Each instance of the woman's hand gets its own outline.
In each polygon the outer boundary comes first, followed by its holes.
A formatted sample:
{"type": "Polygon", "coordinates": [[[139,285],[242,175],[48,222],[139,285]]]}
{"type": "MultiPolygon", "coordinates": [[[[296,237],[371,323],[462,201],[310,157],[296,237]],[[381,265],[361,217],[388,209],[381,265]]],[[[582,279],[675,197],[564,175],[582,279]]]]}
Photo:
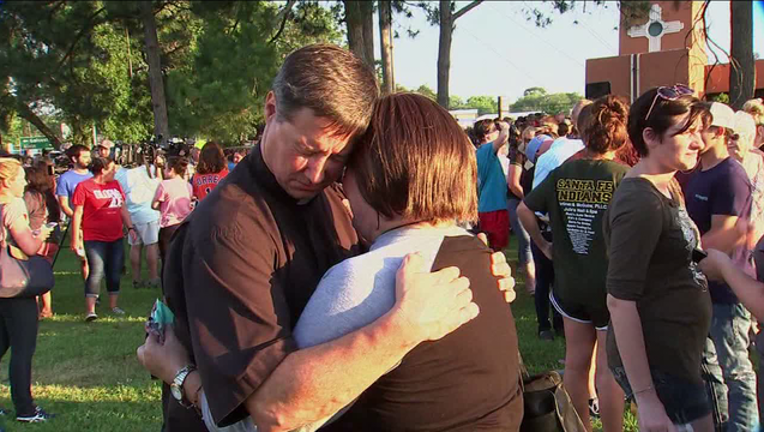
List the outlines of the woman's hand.
{"type": "Polygon", "coordinates": [[[50,236],[54,229],[55,228],[50,228],[46,225],[42,225],[37,231],[35,238],[43,242],[45,242],[50,236]]]}
{"type": "Polygon", "coordinates": [[[644,398],[639,398],[637,403],[638,409],[638,416],[639,430],[643,432],[676,432],[676,427],[667,415],[664,407],[654,390],[650,389],[650,395],[646,394],[644,398]]]}
{"type": "Polygon", "coordinates": [[[730,257],[719,251],[714,249],[710,249],[705,251],[707,253],[707,257],[701,260],[698,265],[700,269],[708,278],[712,280],[724,282],[724,278],[722,272],[724,267],[732,264],[730,257]]]}
{"type": "Polygon", "coordinates": [[[169,384],[172,383],[178,371],[191,363],[187,352],[175,335],[172,326],[166,326],[164,330],[164,340],[162,344],[158,335],[150,331],[144,343],[137,350],[137,356],[139,361],[150,374],[169,384]]]}

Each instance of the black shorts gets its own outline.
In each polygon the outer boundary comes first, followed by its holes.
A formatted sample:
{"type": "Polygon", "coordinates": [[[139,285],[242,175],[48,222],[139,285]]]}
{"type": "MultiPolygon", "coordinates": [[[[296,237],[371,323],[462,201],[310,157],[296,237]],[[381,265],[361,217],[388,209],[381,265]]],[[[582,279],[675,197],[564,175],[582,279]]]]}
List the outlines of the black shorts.
{"type": "Polygon", "coordinates": [[[549,295],[550,301],[555,309],[564,317],[583,324],[591,324],[599,331],[607,331],[609,322],[609,312],[605,303],[601,305],[595,305],[591,303],[587,304],[569,301],[564,301],[557,297],[552,290],[549,295]]]}
{"type": "MultiPolygon", "coordinates": [[[[704,383],[693,383],[684,379],[673,376],[651,368],[650,370],[654,387],[659,399],[663,405],[667,415],[674,424],[687,424],[702,418],[706,416],[712,412],[712,408],[704,383]]],[[[632,396],[633,391],[629,383],[624,367],[611,367],[614,378],[623,389],[627,397],[632,396]]]]}

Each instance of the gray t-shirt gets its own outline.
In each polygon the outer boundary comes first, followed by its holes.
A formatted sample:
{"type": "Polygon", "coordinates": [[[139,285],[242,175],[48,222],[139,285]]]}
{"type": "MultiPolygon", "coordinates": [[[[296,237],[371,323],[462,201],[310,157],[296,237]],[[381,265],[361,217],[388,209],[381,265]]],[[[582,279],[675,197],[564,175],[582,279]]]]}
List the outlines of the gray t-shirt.
{"type": "MultiPolygon", "coordinates": [[[[420,229],[412,227],[399,228],[383,234],[375,240],[369,252],[346,260],[330,268],[321,280],[295,326],[293,334],[299,348],[303,349],[333,340],[365,326],[376,320],[390,310],[395,303],[395,283],[396,273],[406,255],[412,252],[419,252],[423,256],[427,268],[431,268],[445,236],[471,235],[461,227],[453,227],[420,229]]],[[[206,425],[211,432],[253,432],[257,430],[250,417],[225,428],[216,427],[212,421],[206,398],[203,393],[202,410],[206,425]]],[[[316,430],[332,417],[327,418],[301,428],[299,432],[310,432],[316,430]]]]}

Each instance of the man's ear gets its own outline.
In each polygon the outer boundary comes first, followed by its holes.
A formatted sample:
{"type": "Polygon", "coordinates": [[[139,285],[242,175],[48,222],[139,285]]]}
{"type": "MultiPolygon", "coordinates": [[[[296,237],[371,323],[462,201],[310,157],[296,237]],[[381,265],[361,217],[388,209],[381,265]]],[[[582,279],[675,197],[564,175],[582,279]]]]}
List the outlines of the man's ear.
{"type": "Polygon", "coordinates": [[[269,91],[266,97],[265,102],[265,119],[267,123],[278,114],[277,102],[275,95],[273,91],[269,91]]]}
{"type": "Polygon", "coordinates": [[[714,133],[714,137],[717,138],[725,136],[726,132],[726,128],[725,127],[717,126],[715,131],[714,133]]]}

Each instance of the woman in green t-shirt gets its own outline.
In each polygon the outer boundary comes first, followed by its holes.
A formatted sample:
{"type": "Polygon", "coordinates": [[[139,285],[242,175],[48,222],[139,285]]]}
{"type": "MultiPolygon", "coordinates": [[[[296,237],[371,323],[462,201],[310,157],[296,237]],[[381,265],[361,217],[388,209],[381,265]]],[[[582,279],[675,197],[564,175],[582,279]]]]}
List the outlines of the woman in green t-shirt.
{"type": "Polygon", "coordinates": [[[519,218],[536,244],[548,258],[553,259],[555,276],[554,287],[549,297],[556,310],[563,316],[566,340],[566,355],[564,384],[579,415],[587,428],[591,429],[589,414],[589,380],[593,354],[597,346],[595,380],[604,432],[621,431],[623,427],[623,393],[607,366],[607,358],[604,350],[609,318],[606,301],[605,277],[608,269],[602,227],[604,217],[617,186],[630,167],[614,161],[617,152],[628,141],[627,122],[629,110],[627,103],[614,96],[607,96],[594,101],[587,115],[584,110],[579,118],[581,134],[586,148],[569,159],[556,169],[526,197],[517,210],[519,218]],[[552,230],[553,245],[542,236],[536,220],[535,212],[548,213],[552,230]]]}
{"type": "Polygon", "coordinates": [[[611,318],[607,343],[608,364],[627,395],[634,397],[638,406],[640,431],[674,431],[677,425],[692,426],[689,430],[712,431],[711,408],[701,375],[701,357],[711,322],[711,302],[706,279],[691,257],[701,240],[697,229],[685,210],[681,191],[674,177],[677,171],[689,170],[696,166],[703,143],[700,136],[703,111],[688,86],[651,88],[632,105],[629,120],[629,136],[641,159],[622,181],[612,200],[605,222],[605,234],[609,259],[607,278],[607,303],[611,318]]]}

